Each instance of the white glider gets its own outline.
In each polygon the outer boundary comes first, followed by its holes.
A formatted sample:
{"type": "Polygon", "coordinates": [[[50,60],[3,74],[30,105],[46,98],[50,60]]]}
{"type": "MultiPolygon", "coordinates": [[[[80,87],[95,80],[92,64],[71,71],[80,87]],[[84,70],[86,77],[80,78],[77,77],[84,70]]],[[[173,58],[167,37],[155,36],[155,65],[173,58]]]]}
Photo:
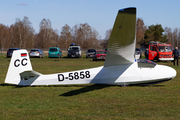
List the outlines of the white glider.
{"type": "Polygon", "coordinates": [[[5,83],[20,85],[26,86],[41,85],[59,85],[82,84],[100,84],[121,85],[144,84],[153,84],[170,80],[176,76],[176,72],[173,68],[166,66],[162,65],[158,65],[151,61],[147,60],[137,60],[134,58],[135,48],[136,38],[135,40],[136,20],[136,8],[128,8],[124,9],[119,9],[114,25],[111,35],[109,40],[107,53],[105,62],[103,66],[95,68],[80,70],[69,72],[59,73],[46,75],[33,71],[27,50],[20,50],[14,51],[11,60],[8,71],[6,76],[5,83]]]}

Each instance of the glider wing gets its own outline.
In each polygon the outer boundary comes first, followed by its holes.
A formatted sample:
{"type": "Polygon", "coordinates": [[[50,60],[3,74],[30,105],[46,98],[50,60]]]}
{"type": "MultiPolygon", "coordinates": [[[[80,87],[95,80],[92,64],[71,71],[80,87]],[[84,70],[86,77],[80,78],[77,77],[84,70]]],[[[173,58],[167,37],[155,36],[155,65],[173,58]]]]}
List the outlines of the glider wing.
{"type": "Polygon", "coordinates": [[[134,56],[136,39],[135,35],[136,21],[136,8],[128,8],[124,9],[120,9],[116,18],[108,43],[108,48],[105,62],[104,67],[120,65],[129,64],[133,63],[135,61],[134,56]]]}

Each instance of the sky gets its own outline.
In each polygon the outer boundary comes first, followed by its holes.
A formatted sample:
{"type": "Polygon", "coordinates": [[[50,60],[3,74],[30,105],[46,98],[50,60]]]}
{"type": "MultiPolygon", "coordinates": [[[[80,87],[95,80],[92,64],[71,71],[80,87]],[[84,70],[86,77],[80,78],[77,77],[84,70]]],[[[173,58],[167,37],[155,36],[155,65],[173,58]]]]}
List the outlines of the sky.
{"type": "Polygon", "coordinates": [[[96,29],[102,39],[104,39],[106,31],[112,28],[117,14],[118,10],[129,7],[137,7],[137,18],[141,18],[146,26],[161,24],[163,28],[168,27],[172,28],[172,30],[176,28],[180,29],[180,0],[147,0],[149,1],[143,0],[0,0],[0,24],[8,26],[15,24],[17,17],[21,20],[26,16],[32,24],[37,34],[39,31],[39,25],[43,18],[51,20],[52,29],[57,29],[60,33],[62,28],[67,23],[71,28],[77,24],[81,24],[88,23],[92,28],[96,29]]]}

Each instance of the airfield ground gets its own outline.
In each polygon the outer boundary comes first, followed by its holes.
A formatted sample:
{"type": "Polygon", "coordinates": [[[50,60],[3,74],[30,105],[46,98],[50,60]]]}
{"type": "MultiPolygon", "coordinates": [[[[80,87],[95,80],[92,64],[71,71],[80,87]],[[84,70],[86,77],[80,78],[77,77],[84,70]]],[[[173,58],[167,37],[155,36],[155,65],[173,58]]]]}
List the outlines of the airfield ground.
{"type": "MultiPolygon", "coordinates": [[[[160,62],[157,64],[162,64],[170,66],[176,69],[177,75],[174,79],[160,84],[142,87],[138,86],[130,86],[126,87],[103,85],[80,85],[46,86],[26,87],[22,87],[11,85],[4,84],[6,74],[9,64],[10,58],[0,55],[0,119],[12,119],[25,120],[49,119],[47,120],[56,119],[67,119],[72,120],[96,119],[101,120],[118,119],[129,119],[142,120],[146,119],[153,120],[151,119],[158,120],[180,119],[180,76],[179,74],[180,70],[180,66],[173,66],[173,62],[160,62]]],[[[34,70],[44,74],[56,73],[76,70],[95,67],[103,65],[104,61],[93,62],[92,59],[87,59],[84,57],[79,59],[61,58],[60,59],[52,58],[50,59],[46,57],[41,59],[37,58],[31,58],[32,65],[34,70]]]]}

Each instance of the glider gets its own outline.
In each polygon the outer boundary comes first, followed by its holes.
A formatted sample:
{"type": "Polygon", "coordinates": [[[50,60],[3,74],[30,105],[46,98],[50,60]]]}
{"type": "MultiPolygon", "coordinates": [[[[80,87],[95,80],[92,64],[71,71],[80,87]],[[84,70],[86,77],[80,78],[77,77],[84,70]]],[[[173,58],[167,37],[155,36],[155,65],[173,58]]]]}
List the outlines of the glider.
{"type": "Polygon", "coordinates": [[[105,61],[104,66],[99,67],[95,68],[80,70],[68,72],[60,73],[46,75],[33,71],[27,50],[18,50],[14,51],[10,63],[6,77],[5,82],[6,83],[25,86],[42,85],[60,85],[81,84],[102,84],[119,85],[126,86],[124,85],[148,84],[152,84],[166,81],[170,80],[176,76],[176,72],[173,68],[166,66],[162,65],[158,65],[152,61],[146,60],[137,60],[134,58],[136,38],[135,36],[136,30],[136,8],[127,8],[119,10],[116,18],[108,44],[108,48],[105,61]]]}

